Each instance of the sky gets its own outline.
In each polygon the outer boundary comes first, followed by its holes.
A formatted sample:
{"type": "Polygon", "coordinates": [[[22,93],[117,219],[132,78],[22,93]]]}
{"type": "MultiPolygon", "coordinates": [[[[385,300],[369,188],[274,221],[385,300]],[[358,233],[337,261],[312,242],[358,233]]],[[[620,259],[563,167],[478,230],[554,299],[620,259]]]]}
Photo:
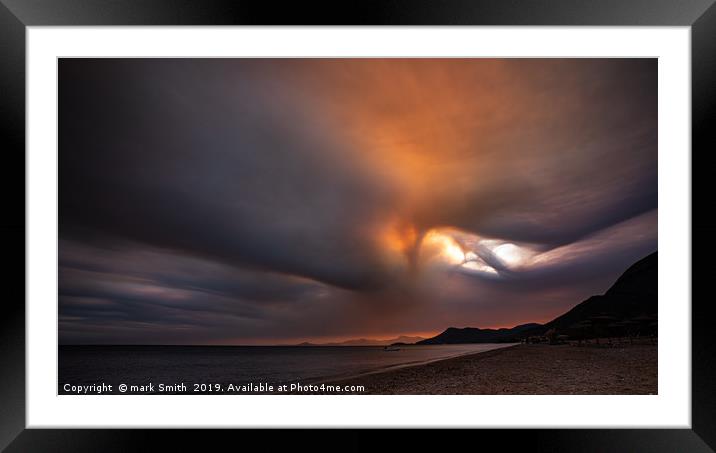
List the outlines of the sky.
{"type": "Polygon", "coordinates": [[[528,322],[548,322],[593,294],[602,294],[627,267],[657,249],[657,59],[60,59],[59,64],[59,336],[61,344],[269,344],[437,334],[448,327],[509,327],[528,322]]]}

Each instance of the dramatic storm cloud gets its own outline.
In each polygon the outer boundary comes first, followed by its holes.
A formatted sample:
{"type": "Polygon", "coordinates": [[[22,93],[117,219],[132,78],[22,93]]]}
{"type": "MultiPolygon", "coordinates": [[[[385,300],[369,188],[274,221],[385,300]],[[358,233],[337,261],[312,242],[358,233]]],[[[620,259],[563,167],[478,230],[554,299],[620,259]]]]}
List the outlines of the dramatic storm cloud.
{"type": "Polygon", "coordinates": [[[61,59],[59,65],[59,301],[60,341],[66,343],[262,343],[434,333],[452,325],[485,327],[547,321],[591,295],[604,292],[621,271],[657,248],[657,68],[655,59],[234,59],[61,59]]]}

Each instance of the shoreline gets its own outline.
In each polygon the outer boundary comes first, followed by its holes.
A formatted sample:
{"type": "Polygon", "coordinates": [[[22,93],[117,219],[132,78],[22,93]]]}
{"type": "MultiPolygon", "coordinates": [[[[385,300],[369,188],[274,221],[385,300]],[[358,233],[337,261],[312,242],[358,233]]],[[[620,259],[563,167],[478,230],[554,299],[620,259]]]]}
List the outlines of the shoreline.
{"type": "Polygon", "coordinates": [[[507,347],[481,352],[472,353],[396,369],[366,373],[359,376],[325,380],[326,384],[345,386],[364,386],[364,392],[334,392],[338,394],[482,394],[645,394],[658,394],[657,363],[658,349],[656,345],[648,344],[623,345],[618,347],[607,347],[540,344],[536,345],[518,344],[507,347]]]}
{"type": "Polygon", "coordinates": [[[334,383],[361,378],[371,375],[377,374],[388,373],[407,368],[418,367],[438,362],[447,361],[464,357],[481,354],[486,354],[491,352],[504,350],[521,345],[518,343],[505,343],[505,345],[492,349],[480,351],[471,351],[458,354],[451,356],[396,364],[373,370],[364,371],[357,374],[319,377],[309,380],[308,384],[323,384],[334,383]]]}
{"type": "MultiPolygon", "coordinates": [[[[269,384],[299,384],[322,387],[286,392],[282,394],[316,394],[339,395],[358,394],[381,395],[492,395],[516,394],[521,395],[571,395],[580,394],[645,395],[658,393],[658,346],[651,340],[638,340],[633,344],[612,342],[579,346],[575,344],[556,345],[538,344],[505,344],[495,349],[462,352],[452,356],[398,363],[380,368],[343,374],[282,382],[265,382],[269,384]]],[[[105,370],[88,380],[87,376],[59,378],[58,386],[65,383],[77,384],[102,382],[112,384],[126,383],[131,384],[162,383],[163,378],[156,376],[145,379],[139,379],[130,375],[113,374],[110,379],[105,370]]],[[[216,387],[170,392],[140,389],[126,394],[255,394],[278,393],[273,391],[248,391],[216,387]]],[[[202,383],[204,378],[195,373],[181,381],[191,386],[194,382],[202,383]]],[[[229,379],[218,384],[246,384],[243,379],[229,379]]],[[[75,394],[59,388],[57,394],[75,394]]],[[[105,392],[109,394],[126,393],[119,390],[105,392]]],[[[195,367],[190,367],[190,371],[195,372],[195,367]]]]}

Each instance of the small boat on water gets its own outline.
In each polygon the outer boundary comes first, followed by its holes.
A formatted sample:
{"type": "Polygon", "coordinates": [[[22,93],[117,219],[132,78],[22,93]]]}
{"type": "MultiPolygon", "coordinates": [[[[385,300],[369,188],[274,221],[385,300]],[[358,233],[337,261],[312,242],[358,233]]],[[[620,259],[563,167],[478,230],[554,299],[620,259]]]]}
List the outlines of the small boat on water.
{"type": "Polygon", "coordinates": [[[385,348],[382,350],[386,352],[400,351],[400,348],[397,346],[391,345],[383,347],[385,348]]]}

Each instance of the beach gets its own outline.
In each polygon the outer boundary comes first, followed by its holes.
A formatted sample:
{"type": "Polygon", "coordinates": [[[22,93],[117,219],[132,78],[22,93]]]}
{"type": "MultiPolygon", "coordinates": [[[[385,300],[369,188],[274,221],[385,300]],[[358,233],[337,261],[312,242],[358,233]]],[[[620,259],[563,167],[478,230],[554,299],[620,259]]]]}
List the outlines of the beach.
{"type": "Polygon", "coordinates": [[[365,386],[365,391],[360,394],[606,394],[658,394],[657,365],[657,345],[643,343],[618,347],[533,344],[521,344],[502,349],[478,353],[440,361],[331,382],[331,384],[365,386]]]}

